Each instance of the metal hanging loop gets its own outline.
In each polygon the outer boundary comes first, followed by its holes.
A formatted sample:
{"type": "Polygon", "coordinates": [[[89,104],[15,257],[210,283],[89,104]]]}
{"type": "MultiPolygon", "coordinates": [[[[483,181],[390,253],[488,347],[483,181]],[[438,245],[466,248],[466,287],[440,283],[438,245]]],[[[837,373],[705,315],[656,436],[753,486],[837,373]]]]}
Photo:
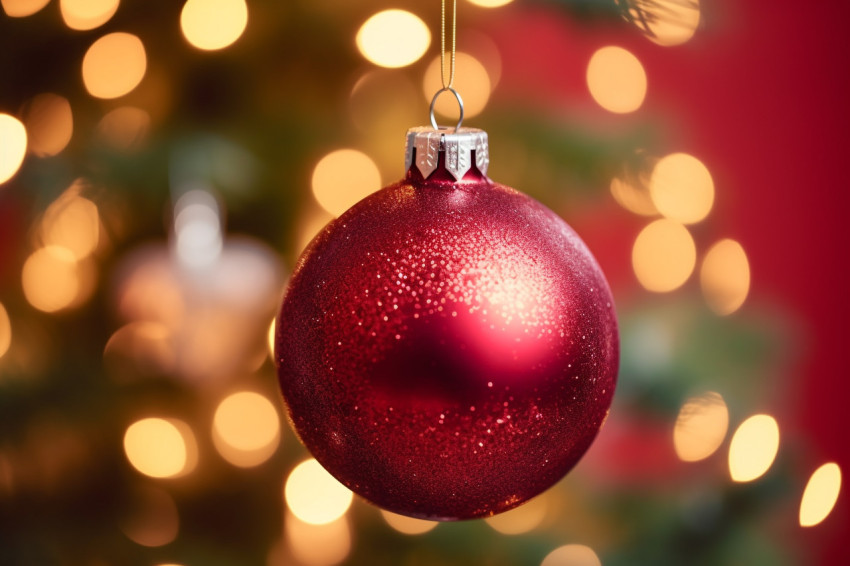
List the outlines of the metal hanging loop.
{"type": "Polygon", "coordinates": [[[454,128],[454,132],[457,132],[461,127],[464,117],[464,106],[463,101],[459,93],[452,86],[447,86],[438,90],[432,99],[430,106],[430,121],[433,129],[438,130],[440,129],[435,118],[435,105],[437,100],[442,93],[447,91],[452,93],[455,97],[458,103],[459,109],[459,116],[457,124],[454,128]]]}

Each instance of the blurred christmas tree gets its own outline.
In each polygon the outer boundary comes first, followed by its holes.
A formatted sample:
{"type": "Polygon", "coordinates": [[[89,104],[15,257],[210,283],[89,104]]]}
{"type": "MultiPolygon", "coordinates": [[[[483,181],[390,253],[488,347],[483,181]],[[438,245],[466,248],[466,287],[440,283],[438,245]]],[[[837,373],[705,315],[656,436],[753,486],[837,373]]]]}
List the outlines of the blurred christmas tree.
{"type": "MultiPolygon", "coordinates": [[[[403,131],[425,122],[428,101],[440,82],[430,31],[438,29],[438,3],[402,2],[395,12],[385,2],[189,0],[184,4],[73,0],[2,0],[0,25],[0,263],[0,561],[4,564],[542,564],[546,565],[806,564],[793,536],[801,481],[789,449],[779,453],[777,421],[765,414],[785,404],[784,369],[795,354],[788,324],[775,310],[748,304],[749,266],[745,250],[710,217],[716,189],[710,170],[694,156],[669,149],[677,140],[663,125],[677,118],[637,113],[647,95],[647,71],[631,51],[608,45],[612,36],[669,46],[687,43],[702,24],[700,3],[670,0],[524,2],[469,0],[460,17],[457,87],[465,97],[468,120],[490,132],[494,178],[526,191],[563,215],[588,239],[612,278],[624,335],[620,383],[611,417],[584,462],[554,489],[515,511],[488,520],[441,525],[390,515],[356,500],[309,459],[286,425],[266,341],[289,267],[320,226],[383,184],[401,177],[403,131]],[[630,267],[609,251],[612,239],[630,245],[642,217],[647,221],[634,242],[630,267]],[[572,45],[594,45],[589,63],[572,45]]],[[[829,513],[835,472],[829,467],[820,477],[827,495],[808,521],[829,513]]]]}

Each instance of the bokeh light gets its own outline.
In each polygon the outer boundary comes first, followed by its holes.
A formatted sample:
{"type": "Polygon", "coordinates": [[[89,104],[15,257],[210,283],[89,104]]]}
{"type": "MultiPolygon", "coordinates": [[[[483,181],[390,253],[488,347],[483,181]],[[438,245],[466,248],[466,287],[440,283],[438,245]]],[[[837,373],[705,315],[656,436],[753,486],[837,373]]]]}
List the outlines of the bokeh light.
{"type": "Polygon", "coordinates": [[[223,400],[216,409],[213,422],[213,439],[215,447],[224,459],[236,466],[243,467],[252,467],[265,462],[276,450],[280,441],[280,420],[274,405],[264,396],[254,392],[244,391],[232,394],[223,400]]]}
{"type": "Polygon", "coordinates": [[[481,7],[490,8],[494,8],[503,6],[509,4],[514,0],[469,0],[469,2],[473,4],[481,7]]]}
{"type": "Polygon", "coordinates": [[[276,324],[276,318],[271,321],[267,335],[267,341],[270,355],[273,361],[274,359],[275,344],[276,324]]]}
{"type": "Polygon", "coordinates": [[[214,264],[221,256],[224,245],[218,201],[208,192],[201,189],[189,190],[179,197],[175,205],[174,233],[176,242],[175,247],[178,260],[189,267],[199,268],[214,264]]]}
{"type": "Polygon", "coordinates": [[[66,147],[72,138],[73,130],[73,115],[69,101],[64,97],[51,93],[43,93],[36,96],[27,103],[24,113],[24,122],[27,132],[29,150],[38,157],[46,157],[58,154],[66,147]]]}
{"type": "Polygon", "coordinates": [[[613,46],[606,46],[598,50],[592,55],[587,68],[586,79],[589,90],[594,100],[606,110],[616,113],[628,113],[637,110],[642,104],[645,98],[647,90],[647,77],[643,66],[636,56],[621,47],[613,46]]]}
{"type": "Polygon", "coordinates": [[[136,489],[132,495],[131,508],[121,522],[120,527],[126,536],[137,544],[148,547],[157,547],[166,545],[174,541],[179,533],[180,522],[178,509],[174,500],[170,494],[161,488],[146,486],[136,489]]]}
{"type": "Polygon", "coordinates": [[[837,463],[831,462],[822,465],[812,474],[806,486],[802,496],[799,515],[800,526],[807,527],[815,526],[827,518],[837,502],[841,486],[841,471],[837,463]]]}
{"type": "Polygon", "coordinates": [[[636,214],[644,216],[656,216],[658,212],[654,205],[648,192],[635,186],[631,183],[622,179],[614,177],[611,182],[610,187],[611,193],[616,202],[625,209],[636,214]]]}
{"type": "Polygon", "coordinates": [[[361,26],[356,36],[356,44],[362,55],[371,62],[382,67],[395,68],[407,66],[420,59],[428,49],[431,39],[430,31],[424,22],[416,15],[404,10],[392,9],[375,13],[361,26]]]}
{"type": "Polygon", "coordinates": [[[106,143],[117,149],[126,151],[134,149],[142,144],[150,128],[151,117],[147,112],[138,108],[126,106],[113,109],[102,118],[97,127],[97,133],[106,143]]]}
{"type": "Polygon", "coordinates": [[[284,490],[285,500],[292,513],[302,521],[316,525],[329,523],[338,519],[344,515],[352,503],[354,494],[331,475],[314,459],[310,458],[302,462],[295,467],[287,478],[284,490]]]}
{"type": "Polygon", "coordinates": [[[321,159],[314,168],[312,179],[312,189],[315,199],[326,211],[335,216],[339,216],[358,201],[381,188],[381,180],[380,173],[376,164],[370,157],[359,151],[351,149],[341,149],[332,152],[321,159]]]}
{"type": "Polygon", "coordinates": [[[4,183],[16,174],[22,163],[27,150],[27,133],[23,124],[16,118],[7,114],[0,113],[0,184],[4,183]]]}
{"type": "Polygon", "coordinates": [[[10,17],[25,17],[33,14],[39,11],[47,5],[50,0],[0,0],[0,4],[5,12],[10,17]]]}
{"type": "MultiPolygon", "coordinates": [[[[487,70],[481,62],[473,56],[463,52],[456,52],[456,73],[454,87],[462,96],[464,104],[464,112],[465,118],[471,118],[481,113],[487,105],[491,92],[491,81],[487,70]]],[[[423,84],[424,95],[429,104],[436,92],[442,87],[440,65],[440,59],[438,55],[429,65],[425,73],[423,84]]],[[[449,93],[445,93],[439,97],[435,105],[435,112],[445,117],[450,117],[456,121],[459,111],[458,104],[454,96],[449,93]]]]}
{"type": "MultiPolygon", "coordinates": [[[[422,117],[422,106],[418,98],[418,90],[409,77],[390,69],[373,68],[358,79],[352,88],[349,101],[350,117],[355,126],[365,133],[373,135],[377,132],[387,132],[396,131],[399,123],[412,124],[422,117]]],[[[394,153],[398,153],[396,145],[394,153]]]]}
{"type": "Polygon", "coordinates": [[[75,260],[81,260],[92,254],[99,244],[100,224],[98,209],[95,203],[90,200],[75,194],[75,187],[80,186],[75,184],[72,188],[48,207],[41,222],[41,237],[44,244],[50,246],[56,246],[70,251],[75,260]]]}
{"type": "Polygon", "coordinates": [[[245,0],[187,0],[181,12],[180,23],[182,32],[187,41],[193,46],[203,50],[218,50],[229,46],[239,39],[245,30],[248,22],[248,8],[245,0]]]}
{"type": "Polygon", "coordinates": [[[514,535],[523,534],[531,531],[539,526],[545,518],[548,510],[548,501],[546,495],[541,495],[532,499],[528,502],[514,509],[485,519],[486,523],[495,530],[503,534],[514,535]]]}
{"type": "Polygon", "coordinates": [[[63,19],[69,28],[77,30],[90,30],[102,25],[112,18],[119,6],[119,0],[60,0],[60,11],[63,19]]]}
{"type": "MultiPolygon", "coordinates": [[[[645,2],[640,5],[645,15],[641,20],[642,24],[646,26],[647,36],[651,41],[663,46],[673,46],[682,44],[690,40],[694,35],[700,23],[700,0],[692,0],[685,2],[678,0],[653,0],[653,2],[645,2]]],[[[635,10],[633,7],[632,12],[634,14],[635,10]]]]}
{"type": "Polygon", "coordinates": [[[723,239],[710,248],[703,261],[700,273],[700,282],[704,296],[710,308],[719,315],[728,315],[738,310],[743,304],[748,294],[750,285],[750,272],[748,259],[742,246],[736,241],[729,239],[723,239]]]}
{"type": "Polygon", "coordinates": [[[169,374],[176,367],[176,355],[173,335],[164,323],[152,321],[136,321],[123,326],[110,336],[104,348],[104,367],[110,376],[118,382],[132,381],[135,377],[144,377],[169,374]]]}
{"type": "Polygon", "coordinates": [[[681,460],[689,462],[699,461],[709,457],[720,447],[728,431],[729,417],[728,409],[722,396],[715,392],[709,392],[702,395],[690,398],[683,405],[679,412],[674,428],[673,435],[674,445],[676,453],[681,460]]]}
{"type": "MultiPolygon", "coordinates": [[[[289,552],[298,563],[307,566],[330,566],[341,562],[349,555],[351,548],[351,529],[346,517],[340,517],[330,522],[319,525],[304,522],[291,513],[287,513],[285,517],[284,531],[289,552]]],[[[284,561],[288,565],[291,561],[284,561]]]]}
{"type": "Polygon", "coordinates": [[[692,237],[685,227],[671,220],[660,219],[651,223],[640,232],[633,247],[632,260],[634,271],[641,285],[653,292],[667,292],[677,289],[690,277],[696,263],[696,248],[692,237]]]}
{"type": "Polygon", "coordinates": [[[67,308],[75,302],[82,288],[77,269],[77,264],[74,254],[68,249],[57,246],[48,246],[37,250],[28,257],[23,266],[22,273],[22,285],[25,297],[32,306],[41,311],[51,313],[67,308]]]}
{"type": "Polygon", "coordinates": [[[440,522],[419,519],[397,514],[381,509],[380,512],[387,524],[395,530],[403,534],[412,535],[417,535],[429,532],[437,526],[440,522]]]}
{"type": "Polygon", "coordinates": [[[153,478],[170,478],[186,474],[192,470],[197,456],[194,437],[186,424],[175,419],[145,418],[130,425],[124,434],[124,449],[129,462],[140,472],[153,478]]]}
{"type": "Polygon", "coordinates": [[[82,67],[83,81],[88,92],[94,97],[106,99],[118,98],[127,94],[136,88],[144,77],[147,67],[147,56],[142,42],[137,36],[123,32],[114,32],[101,37],[90,46],[84,57],[82,67]]]}
{"type": "Polygon", "coordinates": [[[12,337],[12,330],[11,321],[7,311],[4,305],[0,302],[0,358],[2,358],[8,351],[11,345],[12,337]]]}
{"type": "Polygon", "coordinates": [[[712,207],[714,199],[714,182],[708,169],[698,158],[685,153],[674,153],[664,157],[657,162],[650,177],[650,195],[658,211],[666,217],[684,224],[699,222],[707,216],[712,207]]]}
{"type": "Polygon", "coordinates": [[[594,551],[588,546],[577,544],[569,544],[557,548],[548,554],[541,563],[541,566],[602,566],[600,559],[594,551]]]}
{"type": "Polygon", "coordinates": [[[768,415],[760,414],[752,416],[740,424],[732,438],[729,450],[729,467],[731,478],[737,482],[749,482],[761,477],[772,465],[778,452],[780,437],[778,425],[775,419],[768,415]]]}

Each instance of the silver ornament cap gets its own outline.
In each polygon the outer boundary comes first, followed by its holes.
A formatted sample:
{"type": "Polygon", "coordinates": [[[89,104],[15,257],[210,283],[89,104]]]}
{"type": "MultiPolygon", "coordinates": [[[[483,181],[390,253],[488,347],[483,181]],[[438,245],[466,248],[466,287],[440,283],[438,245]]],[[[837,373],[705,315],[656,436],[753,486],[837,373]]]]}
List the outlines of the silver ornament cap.
{"type": "Polygon", "coordinates": [[[474,151],[474,164],[480,173],[486,176],[489,165],[489,153],[488,134],[482,129],[462,127],[453,129],[424,126],[409,129],[406,136],[405,163],[406,172],[414,163],[424,179],[429,177],[438,167],[439,153],[443,151],[446,170],[458,181],[472,168],[474,151]]]}

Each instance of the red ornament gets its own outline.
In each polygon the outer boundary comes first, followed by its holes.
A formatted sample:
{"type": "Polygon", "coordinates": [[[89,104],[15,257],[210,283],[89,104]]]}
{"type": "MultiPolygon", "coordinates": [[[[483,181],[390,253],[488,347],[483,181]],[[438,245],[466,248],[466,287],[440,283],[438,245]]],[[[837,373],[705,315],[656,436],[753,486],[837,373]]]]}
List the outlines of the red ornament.
{"type": "Polygon", "coordinates": [[[342,483],[371,502],[396,513],[433,520],[469,519],[506,511],[542,492],[562,478],[587,450],[607,415],[615,387],[618,364],[618,333],[612,297],[603,274],[583,242],[562,219],[534,199],[487,178],[487,133],[466,127],[453,134],[421,127],[408,133],[407,177],[362,200],[321,232],[302,255],[290,283],[277,324],[276,355],[281,388],[298,435],[320,463],[342,483]]]}

